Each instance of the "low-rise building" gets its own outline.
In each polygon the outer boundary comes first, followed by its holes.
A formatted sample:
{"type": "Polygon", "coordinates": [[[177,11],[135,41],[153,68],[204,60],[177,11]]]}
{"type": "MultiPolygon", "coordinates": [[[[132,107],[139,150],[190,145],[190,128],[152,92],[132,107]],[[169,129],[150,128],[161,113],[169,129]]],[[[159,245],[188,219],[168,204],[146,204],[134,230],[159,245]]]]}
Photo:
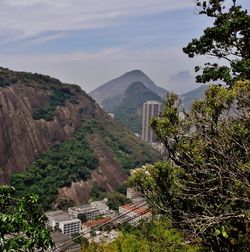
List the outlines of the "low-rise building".
{"type": "Polygon", "coordinates": [[[109,211],[109,207],[107,205],[107,199],[105,199],[101,201],[96,201],[92,202],[89,204],[73,207],[68,208],[68,212],[73,218],[77,218],[78,214],[85,214],[87,220],[91,220],[97,217],[98,216],[103,215],[109,211]]]}
{"type": "Polygon", "coordinates": [[[55,246],[51,249],[48,250],[48,252],[50,252],[57,251],[60,247],[60,251],[71,252],[80,252],[81,250],[81,246],[75,242],[71,240],[71,239],[60,232],[59,231],[55,231],[51,233],[51,237],[53,241],[55,246]]]}
{"type": "Polygon", "coordinates": [[[150,211],[148,210],[148,206],[143,204],[133,203],[132,204],[128,204],[120,206],[119,209],[119,213],[122,217],[123,215],[123,222],[127,222],[131,224],[135,225],[141,220],[149,219],[152,216],[150,211]]]}
{"type": "Polygon", "coordinates": [[[61,210],[57,210],[59,211],[53,211],[47,212],[45,213],[48,219],[48,225],[52,227],[52,230],[61,230],[62,234],[64,234],[67,236],[71,236],[71,235],[76,233],[80,233],[81,229],[81,222],[80,220],[76,218],[72,218],[68,213],[61,210]]]}
{"type": "Polygon", "coordinates": [[[86,222],[82,224],[82,231],[84,235],[85,233],[85,235],[90,233],[91,231],[92,230],[111,221],[113,219],[109,217],[105,217],[107,218],[102,218],[95,220],[86,222]]]}

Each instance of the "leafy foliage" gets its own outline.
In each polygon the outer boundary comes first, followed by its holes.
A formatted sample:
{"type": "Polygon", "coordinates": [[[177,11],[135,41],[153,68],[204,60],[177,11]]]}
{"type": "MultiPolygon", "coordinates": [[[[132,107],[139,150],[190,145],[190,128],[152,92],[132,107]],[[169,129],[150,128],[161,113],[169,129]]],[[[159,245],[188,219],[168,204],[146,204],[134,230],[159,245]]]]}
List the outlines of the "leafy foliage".
{"type": "Polygon", "coordinates": [[[67,211],[69,207],[73,207],[75,205],[74,201],[70,200],[72,199],[59,198],[58,200],[57,198],[57,208],[64,211],[67,211]]]}
{"type": "Polygon", "coordinates": [[[220,65],[217,63],[206,63],[204,68],[202,69],[198,66],[194,69],[197,71],[202,70],[202,74],[196,77],[197,82],[205,83],[211,81],[221,80],[230,85],[231,85],[237,80],[250,79],[250,17],[247,12],[247,10],[243,10],[241,6],[236,4],[236,0],[231,0],[232,4],[228,9],[226,6],[226,0],[196,0],[196,4],[200,14],[205,15],[214,19],[214,26],[206,28],[203,35],[198,39],[193,39],[183,50],[189,57],[193,57],[196,55],[206,55],[213,56],[224,61],[226,65],[220,65]]]}
{"type": "MultiPolygon", "coordinates": [[[[206,28],[203,35],[198,39],[194,39],[183,50],[191,57],[198,55],[211,55],[229,62],[226,66],[220,66],[216,63],[206,63],[201,75],[197,75],[197,82],[204,82],[221,80],[228,84],[229,88],[213,85],[207,90],[205,99],[194,103],[191,111],[182,119],[178,117],[178,109],[180,102],[177,96],[173,94],[168,97],[162,117],[154,120],[151,124],[157,135],[165,145],[168,152],[169,161],[146,166],[136,172],[131,180],[132,184],[147,197],[151,205],[157,212],[166,214],[172,219],[174,226],[183,231],[188,241],[201,243],[211,251],[248,251],[249,247],[250,199],[250,65],[250,17],[241,6],[236,5],[236,0],[232,0],[232,4],[228,9],[224,6],[225,0],[211,0],[203,1],[197,0],[196,5],[201,9],[199,13],[215,19],[213,27],[206,28]]],[[[194,69],[199,72],[200,67],[194,69]]]]}
{"type": "Polygon", "coordinates": [[[22,195],[33,192],[39,195],[40,201],[45,209],[50,208],[57,196],[57,191],[58,187],[71,186],[72,181],[87,180],[90,176],[90,171],[96,168],[98,164],[97,158],[87,141],[84,129],[74,134],[74,139],[55,145],[46,153],[40,157],[28,168],[26,172],[21,173],[17,173],[12,176],[11,184],[16,187],[18,194],[22,195]]]}
{"type": "MultiPolygon", "coordinates": [[[[121,126],[116,124],[115,121],[105,118],[86,120],[83,125],[82,129],[75,133],[72,140],[66,141],[55,145],[48,151],[34,162],[28,168],[26,172],[12,174],[11,185],[15,186],[19,195],[23,195],[34,192],[39,195],[39,199],[44,209],[50,209],[57,198],[58,190],[59,187],[70,187],[73,181],[87,180],[91,176],[90,172],[98,166],[98,158],[95,153],[93,143],[90,142],[89,138],[92,134],[99,135],[104,143],[111,149],[118,161],[124,169],[131,169],[146,163],[151,163],[161,158],[159,154],[155,152],[148,146],[142,143],[134,136],[130,132],[125,130],[121,134],[121,126]],[[104,120],[105,124],[101,121],[104,120]]],[[[59,201],[58,207],[64,207],[64,203],[59,201]]]]}
{"type": "Polygon", "coordinates": [[[53,244],[52,239],[51,241],[49,230],[45,227],[46,217],[42,212],[37,203],[38,199],[37,196],[31,195],[27,195],[21,198],[17,199],[15,197],[16,192],[13,187],[1,185],[0,188],[0,251],[33,251],[36,249],[42,250],[50,248],[53,244]]]}
{"type": "Polygon", "coordinates": [[[24,72],[22,72],[12,71],[7,68],[4,68],[0,67],[0,87],[5,87],[14,84],[18,83],[22,83],[24,85],[36,87],[37,86],[43,86],[44,89],[49,88],[56,87],[62,83],[58,80],[49,76],[35,73],[35,74],[24,72]]]}
{"type": "Polygon", "coordinates": [[[118,238],[114,242],[107,244],[96,244],[92,243],[84,248],[84,251],[91,252],[99,251],[120,252],[137,252],[139,251],[148,252],[152,251],[157,252],[195,252],[201,251],[198,247],[186,244],[181,233],[176,229],[171,227],[170,221],[163,219],[159,219],[149,222],[142,222],[138,227],[134,227],[127,225],[120,231],[122,231],[118,238]]]}
{"type": "Polygon", "coordinates": [[[81,220],[82,224],[83,223],[87,221],[87,217],[86,214],[82,213],[79,213],[77,216],[77,218],[81,220]]]}
{"type": "Polygon", "coordinates": [[[185,93],[181,95],[182,104],[181,107],[186,111],[190,111],[192,107],[192,104],[195,100],[199,100],[204,98],[205,97],[205,93],[208,87],[207,85],[202,85],[197,88],[188,92],[185,93]]]}
{"type": "Polygon", "coordinates": [[[190,241],[200,242],[213,251],[247,251],[248,244],[250,217],[249,213],[250,195],[250,81],[244,82],[238,82],[230,89],[213,85],[208,89],[205,99],[194,103],[191,112],[183,119],[178,118],[178,97],[172,94],[167,101],[162,117],[153,121],[152,125],[157,135],[165,145],[169,155],[170,160],[165,162],[147,166],[136,172],[131,183],[147,196],[154,209],[171,217],[176,227],[184,231],[190,241]]]}
{"type": "Polygon", "coordinates": [[[68,99],[72,103],[77,103],[78,101],[76,95],[80,93],[84,93],[79,86],[75,85],[70,85],[62,83],[58,80],[49,76],[35,73],[20,72],[12,71],[6,68],[0,68],[0,87],[6,87],[10,85],[16,84],[20,84],[24,86],[30,86],[34,88],[38,88],[47,90],[49,94],[50,92],[48,103],[45,107],[39,108],[34,109],[32,116],[36,120],[43,119],[49,121],[53,119],[55,110],[57,106],[63,106],[68,99]]]}

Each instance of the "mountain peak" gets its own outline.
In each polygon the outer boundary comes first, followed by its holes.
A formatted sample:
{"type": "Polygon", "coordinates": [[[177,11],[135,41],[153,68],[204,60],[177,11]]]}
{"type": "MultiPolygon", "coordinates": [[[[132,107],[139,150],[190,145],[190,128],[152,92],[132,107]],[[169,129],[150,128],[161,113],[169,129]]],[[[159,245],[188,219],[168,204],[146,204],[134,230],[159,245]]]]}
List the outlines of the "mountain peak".
{"type": "Polygon", "coordinates": [[[146,75],[142,70],[136,69],[134,70],[128,71],[128,72],[123,75],[142,75],[146,76],[146,75]]]}
{"type": "Polygon", "coordinates": [[[163,98],[166,94],[168,92],[164,89],[156,85],[143,71],[137,69],[128,72],[124,74],[119,77],[112,80],[106,83],[105,83],[90,93],[90,96],[95,100],[101,105],[102,105],[103,101],[106,99],[121,95],[128,87],[128,86],[134,82],[139,82],[143,84],[143,85],[158,95],[163,98]]]}

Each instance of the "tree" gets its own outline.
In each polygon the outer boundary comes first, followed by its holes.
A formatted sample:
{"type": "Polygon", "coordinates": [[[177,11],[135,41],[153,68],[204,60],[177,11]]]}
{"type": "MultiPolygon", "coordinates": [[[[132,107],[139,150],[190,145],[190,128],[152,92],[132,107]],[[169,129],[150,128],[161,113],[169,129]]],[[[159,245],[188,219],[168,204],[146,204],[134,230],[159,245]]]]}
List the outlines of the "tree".
{"type": "Polygon", "coordinates": [[[117,238],[113,242],[105,243],[90,243],[87,247],[86,245],[82,251],[87,252],[101,251],[110,252],[139,252],[137,251],[150,252],[152,251],[157,252],[196,252],[200,251],[200,248],[186,243],[181,232],[171,227],[171,223],[166,219],[161,219],[157,218],[157,219],[150,222],[143,222],[138,226],[130,226],[129,230],[122,230],[117,238]]]}
{"type": "MultiPolygon", "coordinates": [[[[204,1],[196,0],[196,6],[201,9],[199,13],[214,18],[214,26],[204,30],[204,34],[198,39],[194,39],[183,50],[191,57],[198,55],[211,55],[229,62],[224,67],[217,64],[206,63],[201,75],[197,75],[197,81],[202,82],[222,80],[228,86],[216,85],[211,85],[207,91],[205,99],[194,103],[190,113],[185,113],[184,119],[178,116],[180,100],[176,95],[172,94],[167,97],[165,107],[161,117],[153,120],[152,126],[158,137],[165,145],[170,160],[152,165],[148,165],[136,171],[132,177],[130,183],[146,196],[151,206],[157,213],[165,214],[171,218],[174,226],[183,231],[188,242],[200,243],[211,251],[249,251],[250,245],[250,232],[249,228],[250,220],[250,28],[250,18],[246,11],[236,4],[236,0],[232,0],[232,4],[228,9],[224,0],[210,0],[204,1]]],[[[196,72],[202,69],[196,67],[196,72]]]]}
{"type": "Polygon", "coordinates": [[[236,82],[230,89],[213,85],[208,89],[205,99],[194,103],[191,111],[184,119],[178,118],[178,98],[175,94],[169,96],[161,118],[154,119],[152,125],[157,135],[165,145],[169,155],[169,160],[162,163],[158,163],[144,167],[135,172],[131,180],[132,185],[134,186],[147,197],[151,206],[158,213],[165,214],[171,218],[174,226],[182,230],[189,242],[200,242],[212,251],[248,251],[249,246],[250,202],[250,81],[236,82]]]}
{"type": "Polygon", "coordinates": [[[1,185],[0,188],[0,251],[33,251],[37,248],[37,251],[43,251],[48,248],[52,247],[53,243],[48,230],[45,225],[46,220],[46,216],[42,213],[38,207],[37,203],[38,199],[37,196],[32,195],[28,195],[18,199],[15,196],[15,188],[5,185],[1,185]]]}
{"type": "Polygon", "coordinates": [[[77,218],[81,220],[82,224],[83,223],[87,221],[87,217],[86,214],[82,213],[79,213],[77,216],[77,218]]]}
{"type": "Polygon", "coordinates": [[[206,63],[204,68],[197,66],[195,67],[196,72],[202,70],[202,74],[196,76],[197,82],[205,83],[211,81],[221,80],[231,86],[236,80],[250,79],[250,17],[247,12],[247,10],[243,10],[241,6],[236,4],[236,0],[231,0],[232,4],[228,9],[226,6],[226,0],[205,0],[207,1],[196,0],[196,4],[199,10],[199,14],[203,14],[214,19],[213,26],[205,29],[203,35],[198,39],[193,39],[183,50],[189,57],[193,57],[196,55],[207,55],[212,56],[223,61],[226,65],[220,65],[217,63],[206,63]]]}

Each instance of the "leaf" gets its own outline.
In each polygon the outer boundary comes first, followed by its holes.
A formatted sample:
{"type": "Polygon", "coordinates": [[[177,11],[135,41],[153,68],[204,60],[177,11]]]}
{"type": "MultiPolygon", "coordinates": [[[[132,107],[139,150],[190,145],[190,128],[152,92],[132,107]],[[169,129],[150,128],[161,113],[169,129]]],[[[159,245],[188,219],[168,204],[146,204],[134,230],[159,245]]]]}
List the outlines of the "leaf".
{"type": "Polygon", "coordinates": [[[215,229],[215,235],[217,236],[221,234],[221,231],[219,229],[215,229]]]}
{"type": "Polygon", "coordinates": [[[229,236],[227,232],[226,231],[225,227],[223,226],[222,225],[221,233],[224,238],[228,238],[229,236]]]}

